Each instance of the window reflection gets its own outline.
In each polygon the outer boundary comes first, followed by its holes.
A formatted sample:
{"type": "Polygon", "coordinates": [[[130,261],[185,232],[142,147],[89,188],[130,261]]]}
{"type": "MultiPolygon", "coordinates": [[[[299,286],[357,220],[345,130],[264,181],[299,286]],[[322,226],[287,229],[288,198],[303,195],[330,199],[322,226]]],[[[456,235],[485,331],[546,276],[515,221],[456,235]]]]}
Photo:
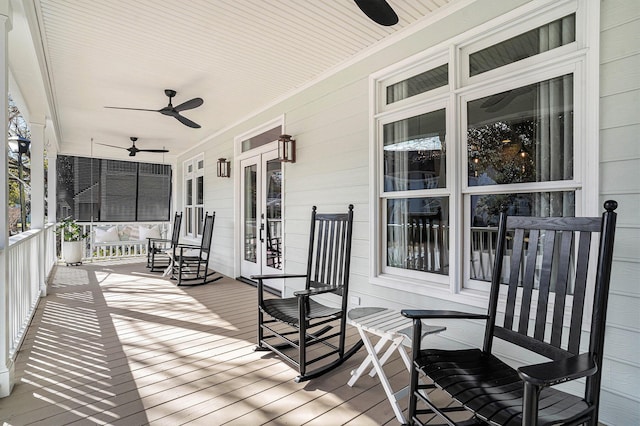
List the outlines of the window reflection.
{"type": "Polygon", "coordinates": [[[500,93],[472,101],[467,104],[468,110],[467,149],[468,157],[468,185],[472,186],[565,180],[573,178],[573,75],[567,75],[500,93]]]}
{"type": "Polygon", "coordinates": [[[385,192],[442,188],[446,186],[446,155],[445,136],[446,132],[445,109],[435,111],[384,125],[384,188],[385,192]]]}
{"type": "Polygon", "coordinates": [[[448,275],[448,198],[443,197],[395,199],[387,199],[387,266],[398,268],[443,274],[448,275]]]}
{"type": "MultiPolygon", "coordinates": [[[[542,192],[538,193],[492,194],[471,196],[471,259],[470,278],[477,280],[490,281],[492,274],[492,266],[494,262],[497,239],[497,228],[501,206],[506,206],[508,215],[515,216],[558,217],[570,217],[575,215],[575,192],[542,192]],[[554,200],[563,200],[560,205],[554,200]]],[[[509,249],[503,263],[502,281],[507,282],[509,278],[509,249]]]]}

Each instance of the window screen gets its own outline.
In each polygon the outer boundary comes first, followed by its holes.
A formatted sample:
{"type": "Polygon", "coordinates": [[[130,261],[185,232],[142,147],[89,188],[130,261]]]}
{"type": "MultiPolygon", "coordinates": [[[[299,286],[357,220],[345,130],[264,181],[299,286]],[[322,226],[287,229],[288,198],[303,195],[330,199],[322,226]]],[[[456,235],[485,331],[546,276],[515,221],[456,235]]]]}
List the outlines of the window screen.
{"type": "Polygon", "coordinates": [[[64,218],[70,216],[80,221],[101,221],[105,222],[128,221],[162,221],[170,219],[171,176],[171,167],[167,165],[96,159],[68,156],[57,156],[57,218],[64,218]]]}

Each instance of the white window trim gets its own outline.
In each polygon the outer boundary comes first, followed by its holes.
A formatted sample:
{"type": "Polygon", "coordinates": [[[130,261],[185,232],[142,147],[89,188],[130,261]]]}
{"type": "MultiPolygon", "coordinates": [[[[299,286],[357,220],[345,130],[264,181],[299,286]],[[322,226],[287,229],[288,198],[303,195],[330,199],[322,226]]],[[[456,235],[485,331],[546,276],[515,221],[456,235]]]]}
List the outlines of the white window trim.
{"type": "Polygon", "coordinates": [[[204,153],[201,153],[183,162],[183,177],[182,181],[183,187],[183,220],[185,224],[183,236],[188,240],[199,240],[202,235],[197,233],[198,226],[197,221],[197,209],[200,208],[204,210],[204,193],[203,196],[203,204],[196,204],[197,194],[197,178],[202,177],[204,178],[206,165],[204,159],[204,153]],[[191,178],[192,192],[192,204],[187,204],[187,183],[191,178]],[[188,232],[187,225],[188,220],[190,219],[195,232],[188,232]],[[186,209],[191,206],[191,218],[186,218],[186,209]],[[198,164],[201,160],[203,164],[203,167],[199,169],[198,164]],[[189,173],[189,166],[192,166],[192,171],[189,173]]]}
{"type": "MultiPolygon", "coordinates": [[[[541,81],[543,75],[563,75],[561,69],[570,69],[574,76],[574,133],[575,149],[574,154],[574,179],[570,182],[549,182],[544,186],[549,189],[576,190],[576,215],[599,215],[599,189],[598,107],[599,91],[599,3],[586,0],[545,0],[531,2],[462,34],[370,75],[369,82],[369,115],[370,141],[369,164],[376,166],[370,168],[370,208],[370,263],[369,280],[371,284],[485,308],[489,291],[462,286],[463,262],[459,258],[460,244],[468,248],[468,236],[461,235],[467,224],[469,212],[461,212],[461,206],[470,207],[462,201],[472,193],[495,192],[496,187],[469,190],[465,181],[466,164],[460,152],[466,145],[466,129],[461,128],[466,121],[462,98],[469,100],[492,87],[509,88],[504,85],[509,83],[514,87],[530,80],[541,81]],[[455,118],[447,117],[447,140],[459,142],[447,144],[447,188],[450,210],[458,217],[450,217],[450,271],[445,284],[433,274],[423,274],[429,278],[414,279],[409,276],[382,273],[381,249],[384,241],[383,228],[384,213],[380,207],[382,191],[380,168],[381,121],[404,110],[411,110],[448,93],[449,107],[455,118]],[[489,71],[470,78],[461,71],[464,65],[466,53],[482,49],[483,42],[488,46],[548,22],[550,17],[559,18],[576,11],[576,41],[556,49],[501,67],[499,72],[489,71]],[[386,86],[415,74],[416,69],[434,68],[444,56],[449,63],[449,90],[442,94],[438,89],[387,105],[384,100],[386,86]],[[509,72],[510,78],[506,81],[502,74],[509,72]]],[[[514,192],[524,189],[518,185],[509,185],[508,192],[514,192]]]]}

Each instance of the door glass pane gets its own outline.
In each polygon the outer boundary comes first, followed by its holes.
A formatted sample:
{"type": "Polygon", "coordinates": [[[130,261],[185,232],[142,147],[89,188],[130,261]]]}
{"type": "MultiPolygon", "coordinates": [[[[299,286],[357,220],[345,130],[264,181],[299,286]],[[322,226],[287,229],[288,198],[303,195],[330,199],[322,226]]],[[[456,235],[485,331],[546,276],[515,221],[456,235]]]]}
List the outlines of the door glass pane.
{"type": "Polygon", "coordinates": [[[266,227],[266,266],[278,269],[282,269],[282,215],[281,210],[282,188],[282,181],[281,162],[277,160],[272,160],[267,162],[266,173],[266,209],[265,213],[266,227]]]}
{"type": "Polygon", "coordinates": [[[448,228],[448,197],[426,197],[424,198],[394,199],[387,199],[387,266],[435,273],[448,275],[448,228]]]}
{"type": "Polygon", "coordinates": [[[467,103],[468,115],[467,147],[468,151],[468,185],[472,186],[565,180],[573,179],[573,75],[566,75],[538,83],[518,88],[472,101],[467,103]]]}
{"type": "Polygon", "coordinates": [[[245,239],[244,244],[244,260],[251,262],[256,263],[257,259],[257,255],[256,251],[257,247],[257,212],[256,208],[257,194],[257,165],[252,165],[244,168],[244,235],[245,239]]]}
{"type": "Polygon", "coordinates": [[[539,54],[575,41],[575,14],[560,19],[477,52],[469,55],[469,74],[472,76],[539,54]]]}
{"type": "Polygon", "coordinates": [[[446,173],[445,136],[446,132],[445,109],[435,111],[384,125],[384,188],[386,192],[395,191],[420,190],[436,188],[442,188],[446,186],[446,173]]]}

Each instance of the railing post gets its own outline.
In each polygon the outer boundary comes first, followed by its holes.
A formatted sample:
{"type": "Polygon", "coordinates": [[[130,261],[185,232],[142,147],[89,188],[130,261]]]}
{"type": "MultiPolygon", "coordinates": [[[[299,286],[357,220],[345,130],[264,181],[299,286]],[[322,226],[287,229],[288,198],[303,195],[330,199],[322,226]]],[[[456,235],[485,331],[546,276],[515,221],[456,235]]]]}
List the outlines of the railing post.
{"type": "MultiPolygon", "coordinates": [[[[10,346],[8,292],[9,279],[7,263],[7,252],[9,245],[8,214],[8,185],[7,130],[1,132],[0,141],[2,145],[0,151],[0,193],[0,397],[8,396],[13,386],[14,378],[14,366],[9,354],[10,346]]],[[[11,9],[10,0],[0,0],[0,123],[8,123],[8,34],[11,28],[11,9]]]]}

